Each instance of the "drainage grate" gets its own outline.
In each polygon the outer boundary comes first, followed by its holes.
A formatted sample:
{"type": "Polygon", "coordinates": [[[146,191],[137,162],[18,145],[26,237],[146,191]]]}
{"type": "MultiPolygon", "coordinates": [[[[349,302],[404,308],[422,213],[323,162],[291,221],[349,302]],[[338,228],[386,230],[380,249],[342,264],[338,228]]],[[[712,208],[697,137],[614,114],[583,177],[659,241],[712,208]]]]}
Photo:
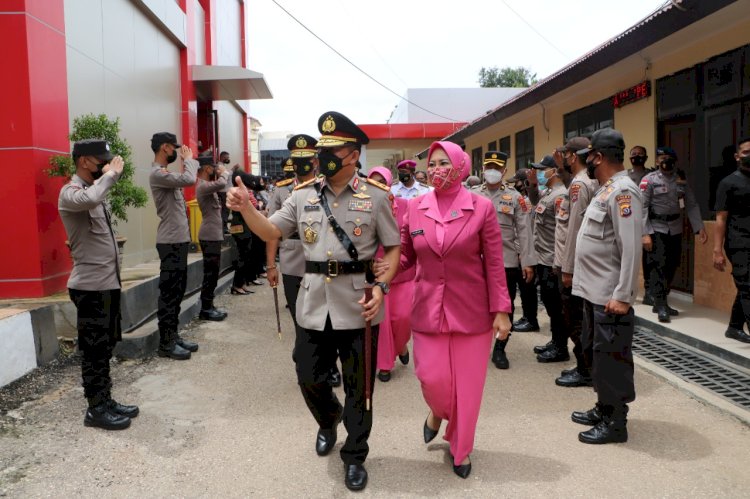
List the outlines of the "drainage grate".
{"type": "Polygon", "coordinates": [[[750,410],[750,375],[744,372],[716,361],[691,349],[665,339],[645,328],[636,326],[633,344],[633,353],[639,356],[669,370],[676,375],[688,381],[699,385],[721,396],[742,408],[750,410]]]}

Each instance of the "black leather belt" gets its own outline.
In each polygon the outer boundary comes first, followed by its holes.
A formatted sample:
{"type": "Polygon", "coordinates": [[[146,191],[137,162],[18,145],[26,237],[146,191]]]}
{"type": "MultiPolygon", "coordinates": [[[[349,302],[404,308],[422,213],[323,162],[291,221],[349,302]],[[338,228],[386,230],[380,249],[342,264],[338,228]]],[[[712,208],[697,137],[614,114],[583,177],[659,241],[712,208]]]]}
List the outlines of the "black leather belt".
{"type": "Polygon", "coordinates": [[[657,214],[649,211],[649,218],[653,220],[668,222],[674,221],[680,218],[680,213],[674,214],[657,214]]]}
{"type": "Polygon", "coordinates": [[[324,262],[308,261],[305,262],[305,271],[309,273],[323,274],[329,277],[334,277],[340,274],[346,274],[365,273],[370,267],[372,262],[371,260],[363,261],[350,261],[342,262],[334,260],[322,261],[324,262]]]}

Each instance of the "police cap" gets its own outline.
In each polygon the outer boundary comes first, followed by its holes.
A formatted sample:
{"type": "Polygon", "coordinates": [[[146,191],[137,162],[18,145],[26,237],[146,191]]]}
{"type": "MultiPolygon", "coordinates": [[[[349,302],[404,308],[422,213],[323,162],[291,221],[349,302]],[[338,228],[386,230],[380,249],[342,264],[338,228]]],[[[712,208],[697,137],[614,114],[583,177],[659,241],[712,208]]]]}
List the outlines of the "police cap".
{"type": "Polygon", "coordinates": [[[513,183],[521,181],[524,181],[528,179],[528,173],[529,169],[523,168],[519,168],[513,176],[509,179],[508,178],[508,182],[513,183]]]}
{"type": "Polygon", "coordinates": [[[97,139],[84,139],[86,140],[81,140],[74,143],[72,154],[74,157],[93,156],[100,160],[110,162],[114,157],[111,152],[109,144],[105,140],[97,139]]]}
{"type": "Polygon", "coordinates": [[[358,144],[362,145],[369,143],[369,137],[357,125],[348,118],[342,114],[334,111],[329,111],[321,115],[318,122],[318,128],[321,134],[317,144],[317,148],[331,148],[349,144],[353,145],[358,144]]]}
{"type": "Polygon", "coordinates": [[[568,151],[572,152],[577,153],[577,151],[587,149],[591,142],[588,138],[580,136],[576,136],[567,141],[565,145],[556,149],[557,152],[561,152],[568,151]]]}
{"type": "Polygon", "coordinates": [[[292,136],[289,140],[287,146],[288,149],[291,153],[291,158],[305,158],[314,157],[316,153],[317,140],[310,136],[305,134],[298,134],[292,136]]]}
{"type": "Polygon", "coordinates": [[[169,132],[158,132],[152,135],[151,144],[152,150],[156,150],[163,144],[171,144],[177,148],[181,147],[181,144],[177,143],[177,136],[169,132]]]}
{"type": "Polygon", "coordinates": [[[661,146],[656,148],[656,154],[657,156],[662,155],[667,155],[671,157],[675,160],[677,160],[677,156],[675,151],[672,147],[661,146]]]}
{"type": "Polygon", "coordinates": [[[209,166],[214,166],[214,160],[212,156],[199,156],[197,159],[200,167],[209,166]]]}
{"type": "Polygon", "coordinates": [[[416,169],[416,162],[412,160],[408,159],[402,161],[397,164],[396,169],[399,170],[403,169],[412,171],[413,173],[416,169]]]}
{"type": "Polygon", "coordinates": [[[604,129],[598,130],[591,136],[591,142],[588,146],[577,151],[579,155],[587,154],[592,151],[596,151],[606,149],[616,149],[625,150],[625,144],[623,136],[619,131],[611,128],[606,128],[604,129]]]}
{"type": "Polygon", "coordinates": [[[504,168],[506,164],[508,158],[508,154],[503,152],[497,151],[489,151],[485,153],[484,157],[483,166],[491,165],[495,165],[501,168],[504,168]]]}
{"type": "Polygon", "coordinates": [[[555,161],[552,156],[547,155],[538,163],[532,163],[532,168],[537,169],[546,169],[556,167],[555,161]]]}

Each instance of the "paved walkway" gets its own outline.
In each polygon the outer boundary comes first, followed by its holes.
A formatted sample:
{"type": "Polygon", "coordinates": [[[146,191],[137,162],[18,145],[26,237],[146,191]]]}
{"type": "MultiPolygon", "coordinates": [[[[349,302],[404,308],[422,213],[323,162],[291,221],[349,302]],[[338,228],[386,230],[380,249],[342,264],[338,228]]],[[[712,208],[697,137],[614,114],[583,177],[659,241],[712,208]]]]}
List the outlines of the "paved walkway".
{"type": "MultiPolygon", "coordinates": [[[[289,314],[282,309],[285,334],[280,342],[276,336],[271,291],[266,286],[250,297],[223,296],[217,301],[231,313],[224,323],[195,323],[185,334],[201,343],[201,349],[187,363],[158,359],[117,364],[114,369],[115,395],[120,401],[139,404],[142,412],[129,430],[114,433],[82,427],[84,404],[76,366],[64,369],[58,381],[32,401],[0,417],[0,495],[11,497],[335,497],[353,495],[343,486],[343,469],[336,451],[324,459],[314,455],[315,424],[304,405],[295,381],[291,360],[292,336],[289,314]]],[[[636,374],[638,399],[631,407],[628,444],[591,446],[577,442],[577,433],[585,428],[569,421],[570,411],[590,408],[595,400],[591,389],[562,389],[552,383],[563,364],[539,365],[531,352],[532,345],[547,342],[546,334],[516,333],[508,346],[512,369],[500,372],[490,365],[473,457],[474,471],[467,481],[454,476],[449,465],[447,444],[438,439],[425,447],[421,427],[427,412],[411,365],[395,369],[390,383],[376,382],[374,401],[375,420],[367,465],[371,481],[362,495],[384,497],[747,497],[750,486],[747,458],[750,447],[750,428],[735,418],[690,397],[687,393],[638,367],[636,374]]]]}

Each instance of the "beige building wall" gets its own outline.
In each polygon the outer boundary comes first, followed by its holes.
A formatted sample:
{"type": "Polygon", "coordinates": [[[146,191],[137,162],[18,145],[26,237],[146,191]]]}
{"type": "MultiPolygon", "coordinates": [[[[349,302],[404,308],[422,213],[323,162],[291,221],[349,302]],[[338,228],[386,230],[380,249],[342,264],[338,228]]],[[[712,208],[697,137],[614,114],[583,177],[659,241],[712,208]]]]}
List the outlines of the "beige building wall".
{"type": "Polygon", "coordinates": [[[149,203],[143,209],[129,209],[129,223],[121,223],[117,228],[118,233],[128,238],[125,248],[125,264],[129,265],[153,259],[157,256],[155,249],[156,229],[158,222],[148,183],[149,170],[153,157],[150,147],[150,136],[157,131],[173,131],[180,138],[180,87],[179,50],[130,0],[65,0],[65,22],[67,45],[68,98],[71,126],[73,118],[87,113],[106,114],[111,118],[120,118],[122,135],[132,147],[135,170],[134,182],[148,190],[149,203]],[[105,29],[91,29],[94,25],[105,29]]]}
{"type": "Polygon", "coordinates": [[[657,138],[656,121],[656,80],[695,65],[721,53],[737,48],[750,42],[750,16],[747,9],[750,3],[743,0],[665,39],[646,48],[636,55],[631,56],[553,96],[465,139],[466,152],[481,146],[484,153],[488,143],[506,136],[511,138],[510,172],[515,171],[515,134],[533,126],[535,139],[535,157],[537,161],[563,143],[563,115],[611,97],[617,92],[631,87],[645,80],[652,81],[652,97],[625,106],[614,110],[614,126],[623,133],[628,148],[638,144],[647,147],[652,161],[657,138]]]}

